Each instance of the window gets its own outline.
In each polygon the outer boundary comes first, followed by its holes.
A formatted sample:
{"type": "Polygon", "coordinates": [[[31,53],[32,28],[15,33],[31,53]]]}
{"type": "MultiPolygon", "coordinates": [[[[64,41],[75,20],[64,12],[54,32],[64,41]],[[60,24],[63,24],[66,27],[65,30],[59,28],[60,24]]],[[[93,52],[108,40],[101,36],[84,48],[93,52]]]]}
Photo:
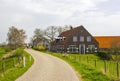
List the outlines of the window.
{"type": "Polygon", "coordinates": [[[83,30],[79,31],[82,33],[83,33],[83,30]]]}
{"type": "Polygon", "coordinates": [[[73,42],[77,42],[77,36],[73,36],[73,42]]]}
{"type": "Polygon", "coordinates": [[[90,53],[94,53],[95,49],[95,45],[88,45],[88,50],[90,53]]]}
{"type": "Polygon", "coordinates": [[[80,42],[84,42],[84,36],[80,36],[80,42]]]}
{"type": "Polygon", "coordinates": [[[59,52],[63,52],[64,50],[64,45],[57,45],[57,51],[59,52]]]}
{"type": "Polygon", "coordinates": [[[76,53],[77,47],[76,49],[76,45],[69,45],[69,51],[72,53],[76,53]]]}
{"type": "Polygon", "coordinates": [[[91,36],[87,36],[87,42],[91,42],[91,36]]]}

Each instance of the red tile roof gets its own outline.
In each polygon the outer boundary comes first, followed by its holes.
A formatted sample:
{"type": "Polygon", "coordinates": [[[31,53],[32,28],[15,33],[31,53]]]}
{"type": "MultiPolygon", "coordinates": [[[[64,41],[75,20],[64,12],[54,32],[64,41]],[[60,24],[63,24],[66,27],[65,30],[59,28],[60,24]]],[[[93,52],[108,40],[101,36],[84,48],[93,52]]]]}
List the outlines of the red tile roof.
{"type": "Polygon", "coordinates": [[[99,48],[111,48],[111,44],[114,42],[119,42],[120,44],[120,36],[94,36],[94,37],[99,43],[99,48]]]}

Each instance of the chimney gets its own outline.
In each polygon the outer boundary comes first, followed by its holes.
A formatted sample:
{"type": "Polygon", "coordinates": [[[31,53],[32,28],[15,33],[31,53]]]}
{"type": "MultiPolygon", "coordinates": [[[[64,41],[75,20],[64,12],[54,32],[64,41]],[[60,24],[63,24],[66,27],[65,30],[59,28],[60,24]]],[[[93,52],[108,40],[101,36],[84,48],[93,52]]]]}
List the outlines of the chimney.
{"type": "Polygon", "coordinates": [[[70,24],[70,30],[74,29],[73,28],[70,24]]]}

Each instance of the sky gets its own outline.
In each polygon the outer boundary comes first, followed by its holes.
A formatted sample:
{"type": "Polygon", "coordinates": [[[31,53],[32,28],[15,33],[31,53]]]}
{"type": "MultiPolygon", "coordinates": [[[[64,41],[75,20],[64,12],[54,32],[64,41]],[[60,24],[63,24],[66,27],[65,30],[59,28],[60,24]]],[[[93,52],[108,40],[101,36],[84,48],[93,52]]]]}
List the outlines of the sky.
{"type": "Polygon", "coordinates": [[[43,30],[47,28],[49,26],[58,26],[71,25],[74,27],[82,25],[94,36],[106,36],[115,35],[120,36],[120,0],[0,0],[0,43],[6,42],[8,30],[9,30],[9,27],[14,26],[19,29],[23,29],[25,30],[28,37],[27,42],[33,35],[33,31],[34,33],[35,28],[39,28],[43,30]]]}

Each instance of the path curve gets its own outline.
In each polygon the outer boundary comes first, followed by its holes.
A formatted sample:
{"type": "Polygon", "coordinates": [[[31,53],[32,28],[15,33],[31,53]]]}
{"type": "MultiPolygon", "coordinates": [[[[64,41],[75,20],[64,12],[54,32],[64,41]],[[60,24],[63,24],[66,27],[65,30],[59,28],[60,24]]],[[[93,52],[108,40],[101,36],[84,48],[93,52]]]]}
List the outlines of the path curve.
{"type": "Polygon", "coordinates": [[[76,73],[71,67],[71,66],[62,60],[56,57],[43,53],[30,49],[26,49],[26,51],[32,55],[34,59],[34,63],[30,69],[24,74],[15,81],[79,81],[79,79],[76,74],[76,73]]]}

